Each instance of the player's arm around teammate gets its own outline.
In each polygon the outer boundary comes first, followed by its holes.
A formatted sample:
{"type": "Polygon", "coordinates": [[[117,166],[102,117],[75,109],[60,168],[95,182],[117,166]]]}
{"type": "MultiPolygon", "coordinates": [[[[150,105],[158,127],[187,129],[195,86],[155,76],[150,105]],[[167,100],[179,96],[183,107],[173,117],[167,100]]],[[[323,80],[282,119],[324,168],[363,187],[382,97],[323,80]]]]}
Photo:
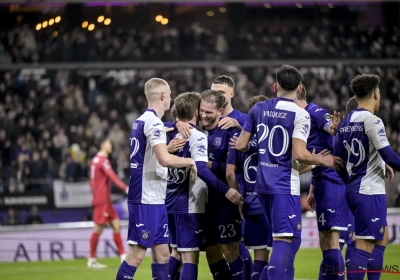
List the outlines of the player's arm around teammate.
{"type": "Polygon", "coordinates": [[[129,220],[128,237],[129,248],[125,260],[121,265],[115,279],[120,280],[132,279],[138,267],[144,259],[147,248],[152,248],[152,276],[158,280],[168,280],[169,276],[168,267],[169,256],[168,223],[165,202],[168,172],[167,168],[180,168],[187,167],[187,172],[190,172],[190,177],[193,181],[197,176],[197,168],[192,158],[181,158],[170,154],[167,149],[165,130],[160,118],[164,115],[165,111],[170,109],[171,97],[171,91],[167,81],[160,79],[154,78],[146,82],[144,90],[148,104],[148,110],[133,123],[130,139],[130,162],[131,172],[128,197],[129,220]]]}

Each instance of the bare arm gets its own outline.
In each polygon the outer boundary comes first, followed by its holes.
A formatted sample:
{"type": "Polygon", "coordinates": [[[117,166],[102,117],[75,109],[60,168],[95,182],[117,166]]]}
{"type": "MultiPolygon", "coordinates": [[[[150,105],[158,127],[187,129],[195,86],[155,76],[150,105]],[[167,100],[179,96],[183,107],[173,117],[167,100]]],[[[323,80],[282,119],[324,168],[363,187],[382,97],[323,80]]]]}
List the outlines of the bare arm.
{"type": "Polygon", "coordinates": [[[232,188],[236,190],[239,191],[238,183],[236,178],[236,174],[235,172],[236,166],[231,164],[227,164],[226,167],[226,178],[228,183],[231,189],[232,188]]]}
{"type": "Polygon", "coordinates": [[[343,162],[341,158],[330,155],[317,154],[313,154],[309,152],[306,148],[306,142],[298,138],[292,138],[292,150],[293,158],[301,164],[316,165],[322,165],[333,168],[338,169],[343,167],[343,162]]]}
{"type": "Polygon", "coordinates": [[[312,170],[313,166],[312,165],[304,164],[300,164],[299,167],[299,173],[300,175],[308,172],[312,170]]]}
{"type": "Polygon", "coordinates": [[[314,155],[309,152],[306,147],[306,142],[300,139],[296,138],[292,138],[292,148],[293,158],[302,164],[313,165],[318,165],[320,164],[319,157],[316,156],[318,155],[314,155]]]}
{"type": "Polygon", "coordinates": [[[246,152],[248,149],[248,144],[252,136],[252,134],[244,130],[243,129],[237,141],[236,145],[236,149],[242,152],[246,152]]]}
{"type": "Polygon", "coordinates": [[[190,158],[183,158],[173,155],[168,152],[167,147],[166,145],[162,143],[163,144],[158,144],[153,147],[153,150],[156,155],[157,159],[161,166],[171,168],[180,168],[195,165],[195,162],[190,158]]]}

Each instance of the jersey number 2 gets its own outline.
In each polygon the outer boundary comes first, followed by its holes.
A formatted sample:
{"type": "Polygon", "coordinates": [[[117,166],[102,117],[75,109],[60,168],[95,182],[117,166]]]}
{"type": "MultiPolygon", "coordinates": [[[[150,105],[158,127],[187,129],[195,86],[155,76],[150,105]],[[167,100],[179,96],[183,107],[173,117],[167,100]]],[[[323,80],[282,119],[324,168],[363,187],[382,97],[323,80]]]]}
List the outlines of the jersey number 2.
{"type": "Polygon", "coordinates": [[[168,224],[164,224],[163,228],[165,229],[164,237],[169,237],[168,226],[168,224]]]}

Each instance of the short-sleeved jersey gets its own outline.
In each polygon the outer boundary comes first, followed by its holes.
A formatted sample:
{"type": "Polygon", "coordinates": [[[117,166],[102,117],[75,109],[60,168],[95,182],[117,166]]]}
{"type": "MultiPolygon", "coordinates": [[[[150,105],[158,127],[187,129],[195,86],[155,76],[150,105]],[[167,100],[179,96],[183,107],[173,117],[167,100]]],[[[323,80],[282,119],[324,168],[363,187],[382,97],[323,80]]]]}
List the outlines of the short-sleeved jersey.
{"type": "Polygon", "coordinates": [[[229,152],[227,162],[227,164],[236,165],[236,173],[241,175],[240,178],[242,178],[243,195],[245,200],[245,206],[249,214],[263,213],[264,211],[259,202],[257,194],[255,191],[256,184],[256,180],[258,165],[258,150],[257,139],[255,135],[254,135],[250,142],[250,149],[246,152],[241,152],[236,150],[229,147],[229,152]]]}
{"type": "Polygon", "coordinates": [[[159,144],[166,144],[166,135],[163,123],[157,116],[154,110],[147,109],[133,124],[130,136],[130,177],[128,199],[128,203],[159,204],[164,204],[165,200],[168,174],[168,169],[160,165],[154,152],[153,147],[159,144]]]}
{"type": "MultiPolygon", "coordinates": [[[[207,194],[207,188],[205,183],[198,176],[194,182],[190,180],[190,174],[186,172],[186,168],[170,168],[169,170],[166,201],[167,213],[172,214],[204,213],[207,194]]],[[[208,144],[205,134],[194,128],[191,131],[191,135],[182,149],[175,153],[176,156],[187,158],[191,158],[196,162],[208,162],[207,149],[208,144]]],[[[174,138],[182,138],[177,129],[167,134],[167,144],[174,138]]]]}
{"type": "Polygon", "coordinates": [[[231,139],[235,134],[239,135],[239,131],[235,128],[226,129],[226,130],[220,128],[217,125],[214,129],[210,130],[206,130],[203,132],[207,135],[208,141],[208,157],[209,161],[217,162],[222,164],[221,169],[215,170],[211,170],[217,178],[221,180],[222,182],[227,183],[226,176],[226,162],[228,153],[230,137],[231,139]]]}
{"type": "MultiPolygon", "coordinates": [[[[315,147],[316,153],[320,152],[325,149],[326,149],[332,152],[334,145],[334,137],[328,132],[331,124],[331,115],[328,110],[311,102],[306,106],[305,110],[309,113],[311,122],[311,126],[307,144],[307,148],[311,153],[315,147]]],[[[331,180],[336,182],[341,183],[342,181],[337,173],[333,168],[329,168],[324,166],[317,166],[312,170],[312,174],[314,178],[323,175],[331,180]]]]}
{"type": "Polygon", "coordinates": [[[170,128],[174,127],[175,123],[173,122],[164,122],[164,127],[170,128]]]}
{"type": "Polygon", "coordinates": [[[239,124],[243,127],[247,121],[248,117],[248,115],[239,111],[240,110],[234,109],[233,110],[233,111],[228,114],[227,117],[233,118],[233,119],[237,120],[239,124]]]}
{"type": "Polygon", "coordinates": [[[385,163],[379,154],[378,150],[390,145],[386,136],[385,127],[381,119],[365,109],[360,108],[353,111],[344,118],[339,125],[337,137],[334,150],[334,155],[342,157],[345,161],[345,165],[349,177],[346,183],[346,191],[359,193],[367,195],[380,194],[385,194],[385,163]]]}
{"type": "Polygon", "coordinates": [[[309,135],[310,123],[310,116],[305,110],[297,106],[293,100],[280,97],[258,103],[250,110],[248,121],[243,129],[248,132],[256,135],[258,143],[258,163],[257,182],[255,191],[258,193],[271,194],[283,194],[300,195],[299,165],[298,162],[292,158],[292,138],[297,138],[302,140],[307,143],[307,139],[309,135]]]}

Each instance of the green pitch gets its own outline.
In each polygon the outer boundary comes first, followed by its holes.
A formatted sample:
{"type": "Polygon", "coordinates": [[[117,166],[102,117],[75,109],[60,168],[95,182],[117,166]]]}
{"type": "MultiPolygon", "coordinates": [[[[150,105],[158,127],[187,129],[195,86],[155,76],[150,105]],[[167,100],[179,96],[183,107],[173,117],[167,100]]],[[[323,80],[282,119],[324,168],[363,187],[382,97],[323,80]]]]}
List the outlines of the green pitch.
{"type": "MultiPolygon", "coordinates": [[[[0,279],[3,280],[94,280],[111,280],[115,279],[116,272],[119,266],[118,258],[101,260],[102,263],[107,264],[109,268],[101,270],[94,270],[86,268],[86,260],[23,263],[0,263],[0,279]]],[[[322,255],[318,249],[301,249],[296,257],[295,269],[296,267],[295,275],[296,279],[317,279],[318,272],[322,255]]],[[[400,271],[400,246],[391,245],[386,249],[385,256],[385,263],[386,269],[395,272],[400,271]]],[[[135,275],[135,279],[142,280],[151,279],[150,262],[152,261],[147,257],[142,264],[135,275]]],[[[199,276],[199,280],[207,280],[212,279],[207,266],[204,254],[203,254],[200,261],[199,276]]],[[[400,280],[400,274],[383,274],[381,279],[386,280],[400,280]]]]}

